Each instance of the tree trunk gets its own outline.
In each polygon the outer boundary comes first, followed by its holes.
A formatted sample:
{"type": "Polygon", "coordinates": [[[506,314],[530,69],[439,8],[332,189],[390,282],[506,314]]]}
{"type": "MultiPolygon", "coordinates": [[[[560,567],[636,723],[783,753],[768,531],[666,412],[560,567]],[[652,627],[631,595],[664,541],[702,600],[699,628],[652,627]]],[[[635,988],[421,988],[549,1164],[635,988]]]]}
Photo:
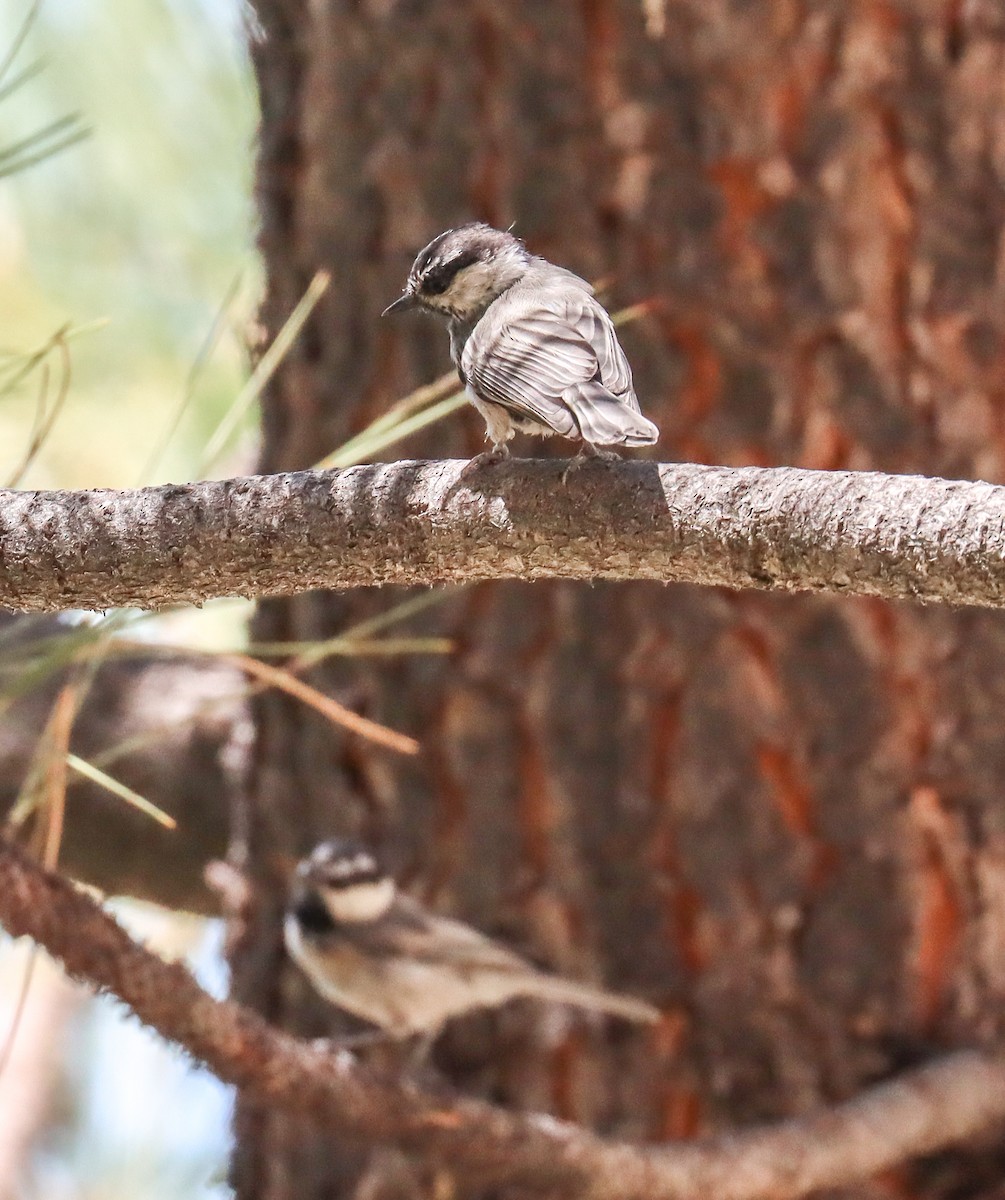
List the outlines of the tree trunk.
{"type": "MultiPolygon", "coordinates": [[[[775,596],[651,584],[489,583],[453,592],[406,627],[455,639],[450,658],[326,664],[311,681],[424,744],[417,764],[346,737],[280,695],[259,697],[256,779],[233,844],[259,885],[234,939],[234,992],[282,1025],[318,1034],[333,1021],[281,959],[278,922],[288,858],[336,829],[391,837],[414,892],[570,974],[603,981],[661,1004],[666,1019],[650,1034],[527,1006],[458,1023],[438,1044],[434,1062],[460,1089],[642,1139],[686,1138],[835,1101],[948,1045],[983,1045],[1000,1034],[1005,982],[1005,757],[1000,734],[1005,690],[1005,629],[998,614],[925,610],[881,601],[775,596]]],[[[439,230],[475,216],[516,230],[535,251],[612,286],[619,302],[652,301],[651,313],[622,333],[645,410],[664,431],[653,457],[1005,479],[1001,102],[1004,24],[994,3],[586,0],[581,4],[254,0],[264,35],[253,47],[263,107],[259,192],[268,282],[262,327],[273,336],[318,267],[331,269],[335,282],[266,397],[263,471],[304,468],[447,363],[444,330],[420,318],[381,322],[377,314],[399,292],[414,251],[439,230]]],[[[371,1163],[292,1122],[240,1105],[234,1173],[240,1200],[432,1194],[441,1184],[413,1176],[397,1158],[371,1163]]],[[[263,603],[256,638],[320,638],[395,604],[405,592],[362,590],[263,603]]],[[[883,1178],[877,1196],[1000,1197],[1002,1162],[978,1146],[883,1178]]],[[[401,456],[458,457],[480,449],[481,424],[472,412],[402,444],[401,456]]],[[[566,454],[552,443],[517,452],[566,454]]]]}

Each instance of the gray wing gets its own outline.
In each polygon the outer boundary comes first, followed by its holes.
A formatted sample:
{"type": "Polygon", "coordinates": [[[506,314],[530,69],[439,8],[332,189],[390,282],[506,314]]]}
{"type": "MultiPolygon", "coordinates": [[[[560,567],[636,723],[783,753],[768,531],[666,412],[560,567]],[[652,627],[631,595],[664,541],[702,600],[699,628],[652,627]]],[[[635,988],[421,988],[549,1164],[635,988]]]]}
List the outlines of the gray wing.
{"type": "Polygon", "coordinates": [[[659,1011],[650,1004],[634,997],[619,995],[594,986],[541,971],[526,960],[466,924],[431,914],[403,895],[395,901],[393,921],[379,921],[366,935],[379,958],[403,956],[411,963],[437,970],[453,972],[455,979],[467,981],[473,991],[459,997],[454,1013],[470,1007],[493,1006],[521,993],[618,1015],[628,1020],[650,1022],[659,1019],[659,1011]],[[379,951],[372,939],[380,939],[379,951]]]}
{"type": "Polygon", "coordinates": [[[461,365],[466,378],[479,396],[568,437],[581,437],[598,444],[650,444],[659,436],[655,426],[640,414],[629,366],[607,311],[583,288],[521,288],[518,284],[492,305],[465,345],[461,365]]]}
{"type": "Polygon", "coordinates": [[[536,969],[519,956],[466,924],[428,913],[408,897],[398,896],[388,918],[355,932],[354,938],[362,949],[381,955],[400,954],[416,962],[445,966],[462,971],[466,969],[492,969],[507,973],[536,974],[536,969]]]}

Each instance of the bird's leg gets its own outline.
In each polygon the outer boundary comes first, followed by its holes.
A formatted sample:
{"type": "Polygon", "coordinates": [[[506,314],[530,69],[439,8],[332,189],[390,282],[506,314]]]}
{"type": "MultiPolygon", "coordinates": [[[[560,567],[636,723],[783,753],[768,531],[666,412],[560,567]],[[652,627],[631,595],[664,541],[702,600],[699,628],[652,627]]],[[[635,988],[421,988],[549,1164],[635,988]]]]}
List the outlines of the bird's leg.
{"type": "Polygon", "coordinates": [[[621,456],[618,451],[611,449],[602,449],[590,442],[584,441],[583,446],[584,448],[582,452],[585,457],[598,459],[602,461],[618,461],[621,456]]]}
{"type": "Polygon", "coordinates": [[[364,1030],[338,1037],[328,1038],[316,1038],[311,1040],[311,1048],[321,1053],[329,1053],[333,1054],[343,1050],[354,1051],[387,1041],[388,1037],[387,1032],[381,1029],[375,1030],[364,1030]]]}
{"type": "Polygon", "coordinates": [[[311,1039],[311,1048],[321,1054],[336,1054],[341,1051],[349,1051],[353,1053],[373,1047],[381,1047],[382,1051],[377,1058],[367,1059],[372,1064],[377,1063],[388,1069],[405,1074],[419,1076],[432,1069],[429,1061],[431,1052],[439,1033],[439,1029],[400,1037],[385,1029],[362,1030],[342,1037],[311,1039]]]}
{"type": "Polygon", "coordinates": [[[436,1029],[415,1035],[410,1041],[407,1052],[404,1056],[404,1067],[410,1073],[418,1073],[421,1068],[427,1065],[432,1050],[440,1031],[436,1029]]]}
{"type": "Polygon", "coordinates": [[[485,421],[486,427],[485,440],[491,442],[491,449],[472,458],[462,473],[462,478],[484,467],[495,465],[509,457],[510,452],[507,444],[514,432],[513,422],[510,414],[506,408],[500,405],[480,400],[469,388],[468,396],[485,421]]]}
{"type": "Polygon", "coordinates": [[[567,484],[569,474],[591,459],[595,459],[603,461],[615,461],[621,459],[617,451],[601,449],[592,443],[584,440],[578,452],[568,463],[561,477],[563,485],[567,484]]]}
{"type": "Polygon", "coordinates": [[[460,478],[466,478],[485,467],[495,465],[507,459],[510,455],[509,447],[504,443],[494,443],[491,449],[473,457],[462,470],[460,478]]]}
{"type": "Polygon", "coordinates": [[[580,467],[587,459],[581,449],[573,458],[568,461],[566,466],[561,475],[561,481],[563,485],[567,484],[569,475],[580,467]]]}

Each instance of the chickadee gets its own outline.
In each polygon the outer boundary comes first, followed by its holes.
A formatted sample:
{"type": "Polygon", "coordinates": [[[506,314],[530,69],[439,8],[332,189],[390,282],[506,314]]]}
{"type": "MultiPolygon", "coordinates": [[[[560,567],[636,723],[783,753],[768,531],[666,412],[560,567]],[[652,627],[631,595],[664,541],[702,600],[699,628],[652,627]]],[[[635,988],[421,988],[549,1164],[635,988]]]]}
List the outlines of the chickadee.
{"type": "Polygon", "coordinates": [[[660,434],[656,425],[641,414],[629,366],[609,315],[595,298],[591,285],[573,273],[529,253],[520,239],[478,222],[439,234],[415,259],[403,294],[382,315],[421,305],[448,318],[451,356],[471,401],[483,417],[492,447],[479,461],[497,461],[509,455],[506,444],[516,430],[544,436],[556,434],[585,443],[580,453],[599,454],[597,446],[654,444],[660,434]]]}
{"type": "Polygon", "coordinates": [[[652,1022],[660,1017],[659,1011],[647,1003],[545,973],[464,923],[431,914],[415,901],[400,893],[371,850],[353,839],[323,842],[298,866],[284,928],[286,948],[320,994],[331,1003],[375,1025],[392,1038],[434,1037],[448,1020],[475,1009],[496,1007],[518,996],[529,996],[612,1014],[631,1021],[652,1022]]]}

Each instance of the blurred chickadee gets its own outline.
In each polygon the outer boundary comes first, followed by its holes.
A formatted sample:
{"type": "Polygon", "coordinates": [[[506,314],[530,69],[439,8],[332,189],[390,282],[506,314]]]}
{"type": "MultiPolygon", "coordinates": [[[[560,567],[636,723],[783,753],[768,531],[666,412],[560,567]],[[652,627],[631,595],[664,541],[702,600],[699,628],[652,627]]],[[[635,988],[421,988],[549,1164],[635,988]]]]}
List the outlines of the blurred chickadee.
{"type": "Polygon", "coordinates": [[[382,315],[421,305],[448,318],[451,356],[474,406],[484,418],[492,449],[476,461],[495,462],[509,455],[506,444],[516,430],[544,436],[556,434],[585,443],[580,453],[601,454],[596,446],[655,444],[660,433],[656,425],[641,414],[629,366],[609,315],[595,298],[591,285],[573,273],[529,253],[520,239],[479,222],[439,234],[415,259],[404,292],[382,315]]]}
{"type": "Polygon", "coordinates": [[[529,996],[612,1014],[631,1021],[650,1022],[659,1019],[659,1011],[648,1003],[541,972],[517,955],[467,925],[431,914],[415,901],[401,894],[369,848],[354,839],[323,842],[298,866],[284,929],[287,950],[320,994],[331,1003],[375,1025],[392,1038],[434,1037],[448,1020],[472,1010],[498,1006],[518,996],[529,996]]]}

